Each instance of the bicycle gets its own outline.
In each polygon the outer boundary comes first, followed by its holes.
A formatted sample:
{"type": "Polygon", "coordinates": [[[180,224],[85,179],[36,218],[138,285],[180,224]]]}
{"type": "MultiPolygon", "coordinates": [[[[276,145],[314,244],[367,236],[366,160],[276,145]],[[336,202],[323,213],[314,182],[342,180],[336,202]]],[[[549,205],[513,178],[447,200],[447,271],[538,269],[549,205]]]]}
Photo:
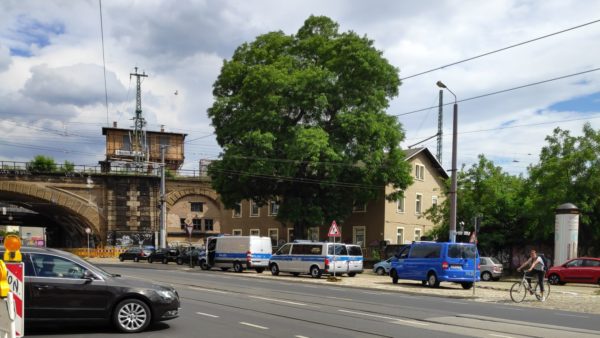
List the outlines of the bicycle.
{"type": "MultiPolygon", "coordinates": [[[[521,281],[515,282],[512,286],[510,290],[510,296],[513,301],[517,303],[522,302],[525,298],[528,292],[532,295],[536,295],[535,296],[538,300],[542,300],[541,291],[538,284],[537,279],[534,279],[533,276],[529,276],[532,280],[530,285],[527,280],[527,273],[528,272],[524,271],[521,281]]],[[[550,292],[550,286],[546,278],[543,280],[544,286],[544,293],[546,300],[549,296],[550,292]]]]}

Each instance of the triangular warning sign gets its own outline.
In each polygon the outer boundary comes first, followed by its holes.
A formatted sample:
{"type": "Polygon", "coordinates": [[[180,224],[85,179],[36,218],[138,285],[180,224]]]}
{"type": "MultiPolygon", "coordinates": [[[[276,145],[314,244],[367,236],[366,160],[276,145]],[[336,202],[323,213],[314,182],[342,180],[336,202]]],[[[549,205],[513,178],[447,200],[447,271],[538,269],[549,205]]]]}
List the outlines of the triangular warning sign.
{"type": "Polygon", "coordinates": [[[335,220],[332,223],[328,233],[328,237],[341,237],[341,234],[335,220]]]}

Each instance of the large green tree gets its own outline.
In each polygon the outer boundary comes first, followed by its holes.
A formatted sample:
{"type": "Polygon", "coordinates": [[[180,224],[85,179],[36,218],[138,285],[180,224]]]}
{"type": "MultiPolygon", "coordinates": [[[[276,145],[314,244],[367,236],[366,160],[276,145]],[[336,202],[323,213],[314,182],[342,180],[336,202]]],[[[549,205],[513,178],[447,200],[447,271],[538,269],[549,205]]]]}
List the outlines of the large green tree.
{"type": "Polygon", "coordinates": [[[582,253],[591,254],[600,254],[600,193],[600,130],[594,130],[587,122],[583,128],[583,136],[572,136],[569,131],[556,128],[553,134],[545,138],[548,144],[541,151],[539,163],[529,168],[529,178],[528,187],[530,192],[528,200],[529,209],[533,218],[528,228],[528,235],[533,239],[551,244],[554,238],[555,210],[559,205],[566,203],[574,203],[580,210],[579,246],[582,253]]]}
{"type": "Polygon", "coordinates": [[[385,186],[392,185],[397,192],[387,195],[387,199],[396,199],[412,181],[408,164],[404,160],[405,156],[399,145],[404,136],[400,123],[385,111],[391,98],[396,96],[400,83],[398,72],[373,46],[372,41],[353,32],[338,32],[338,24],[326,17],[310,16],[295,35],[287,35],[280,31],[265,34],[237,48],[231,60],[225,60],[213,91],[215,102],[208,112],[215,130],[218,142],[223,150],[219,160],[212,163],[209,168],[213,186],[220,195],[225,206],[232,208],[242,199],[252,199],[262,205],[273,199],[280,198],[279,220],[294,223],[296,238],[305,238],[307,226],[328,224],[334,219],[341,223],[350,213],[354,202],[365,202],[380,196],[385,186]]]}

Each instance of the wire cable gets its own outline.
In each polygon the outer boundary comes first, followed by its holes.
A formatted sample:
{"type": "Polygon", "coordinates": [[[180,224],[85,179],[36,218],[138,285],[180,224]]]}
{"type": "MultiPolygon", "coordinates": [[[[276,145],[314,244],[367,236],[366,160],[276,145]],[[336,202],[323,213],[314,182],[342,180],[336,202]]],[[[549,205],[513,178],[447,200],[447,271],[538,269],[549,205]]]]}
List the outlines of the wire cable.
{"type": "Polygon", "coordinates": [[[108,100],[107,87],[106,72],[105,51],[104,43],[103,30],[103,26],[102,9],[101,0],[99,0],[100,23],[101,33],[102,49],[103,67],[104,77],[105,97],[105,101],[107,117],[107,126],[109,126],[109,115],[108,100]]]}
{"type": "Polygon", "coordinates": [[[415,74],[402,78],[400,80],[405,80],[439,70],[466,62],[486,56],[513,48],[533,42],[563,33],[573,30],[596,23],[600,22],[600,19],[592,21],[576,26],[556,32],[539,37],[502,48],[489,52],[484,53],[479,55],[462,60],[451,63],[435,68],[415,74]]]}

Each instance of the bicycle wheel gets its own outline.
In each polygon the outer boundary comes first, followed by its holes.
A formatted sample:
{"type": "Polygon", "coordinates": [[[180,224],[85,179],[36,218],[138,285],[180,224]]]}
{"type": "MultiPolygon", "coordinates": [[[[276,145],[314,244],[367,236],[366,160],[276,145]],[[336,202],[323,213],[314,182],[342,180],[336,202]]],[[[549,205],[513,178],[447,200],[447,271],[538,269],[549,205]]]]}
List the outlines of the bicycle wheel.
{"type": "Polygon", "coordinates": [[[510,290],[510,296],[513,301],[517,303],[519,303],[523,301],[526,295],[527,291],[525,287],[522,282],[515,282],[512,286],[510,290]]]}
{"type": "MultiPolygon", "coordinates": [[[[550,292],[551,289],[550,288],[549,282],[546,280],[543,281],[544,285],[544,295],[546,299],[548,299],[550,292]]],[[[541,291],[538,283],[535,283],[535,295],[538,300],[541,300],[541,291]]]]}

